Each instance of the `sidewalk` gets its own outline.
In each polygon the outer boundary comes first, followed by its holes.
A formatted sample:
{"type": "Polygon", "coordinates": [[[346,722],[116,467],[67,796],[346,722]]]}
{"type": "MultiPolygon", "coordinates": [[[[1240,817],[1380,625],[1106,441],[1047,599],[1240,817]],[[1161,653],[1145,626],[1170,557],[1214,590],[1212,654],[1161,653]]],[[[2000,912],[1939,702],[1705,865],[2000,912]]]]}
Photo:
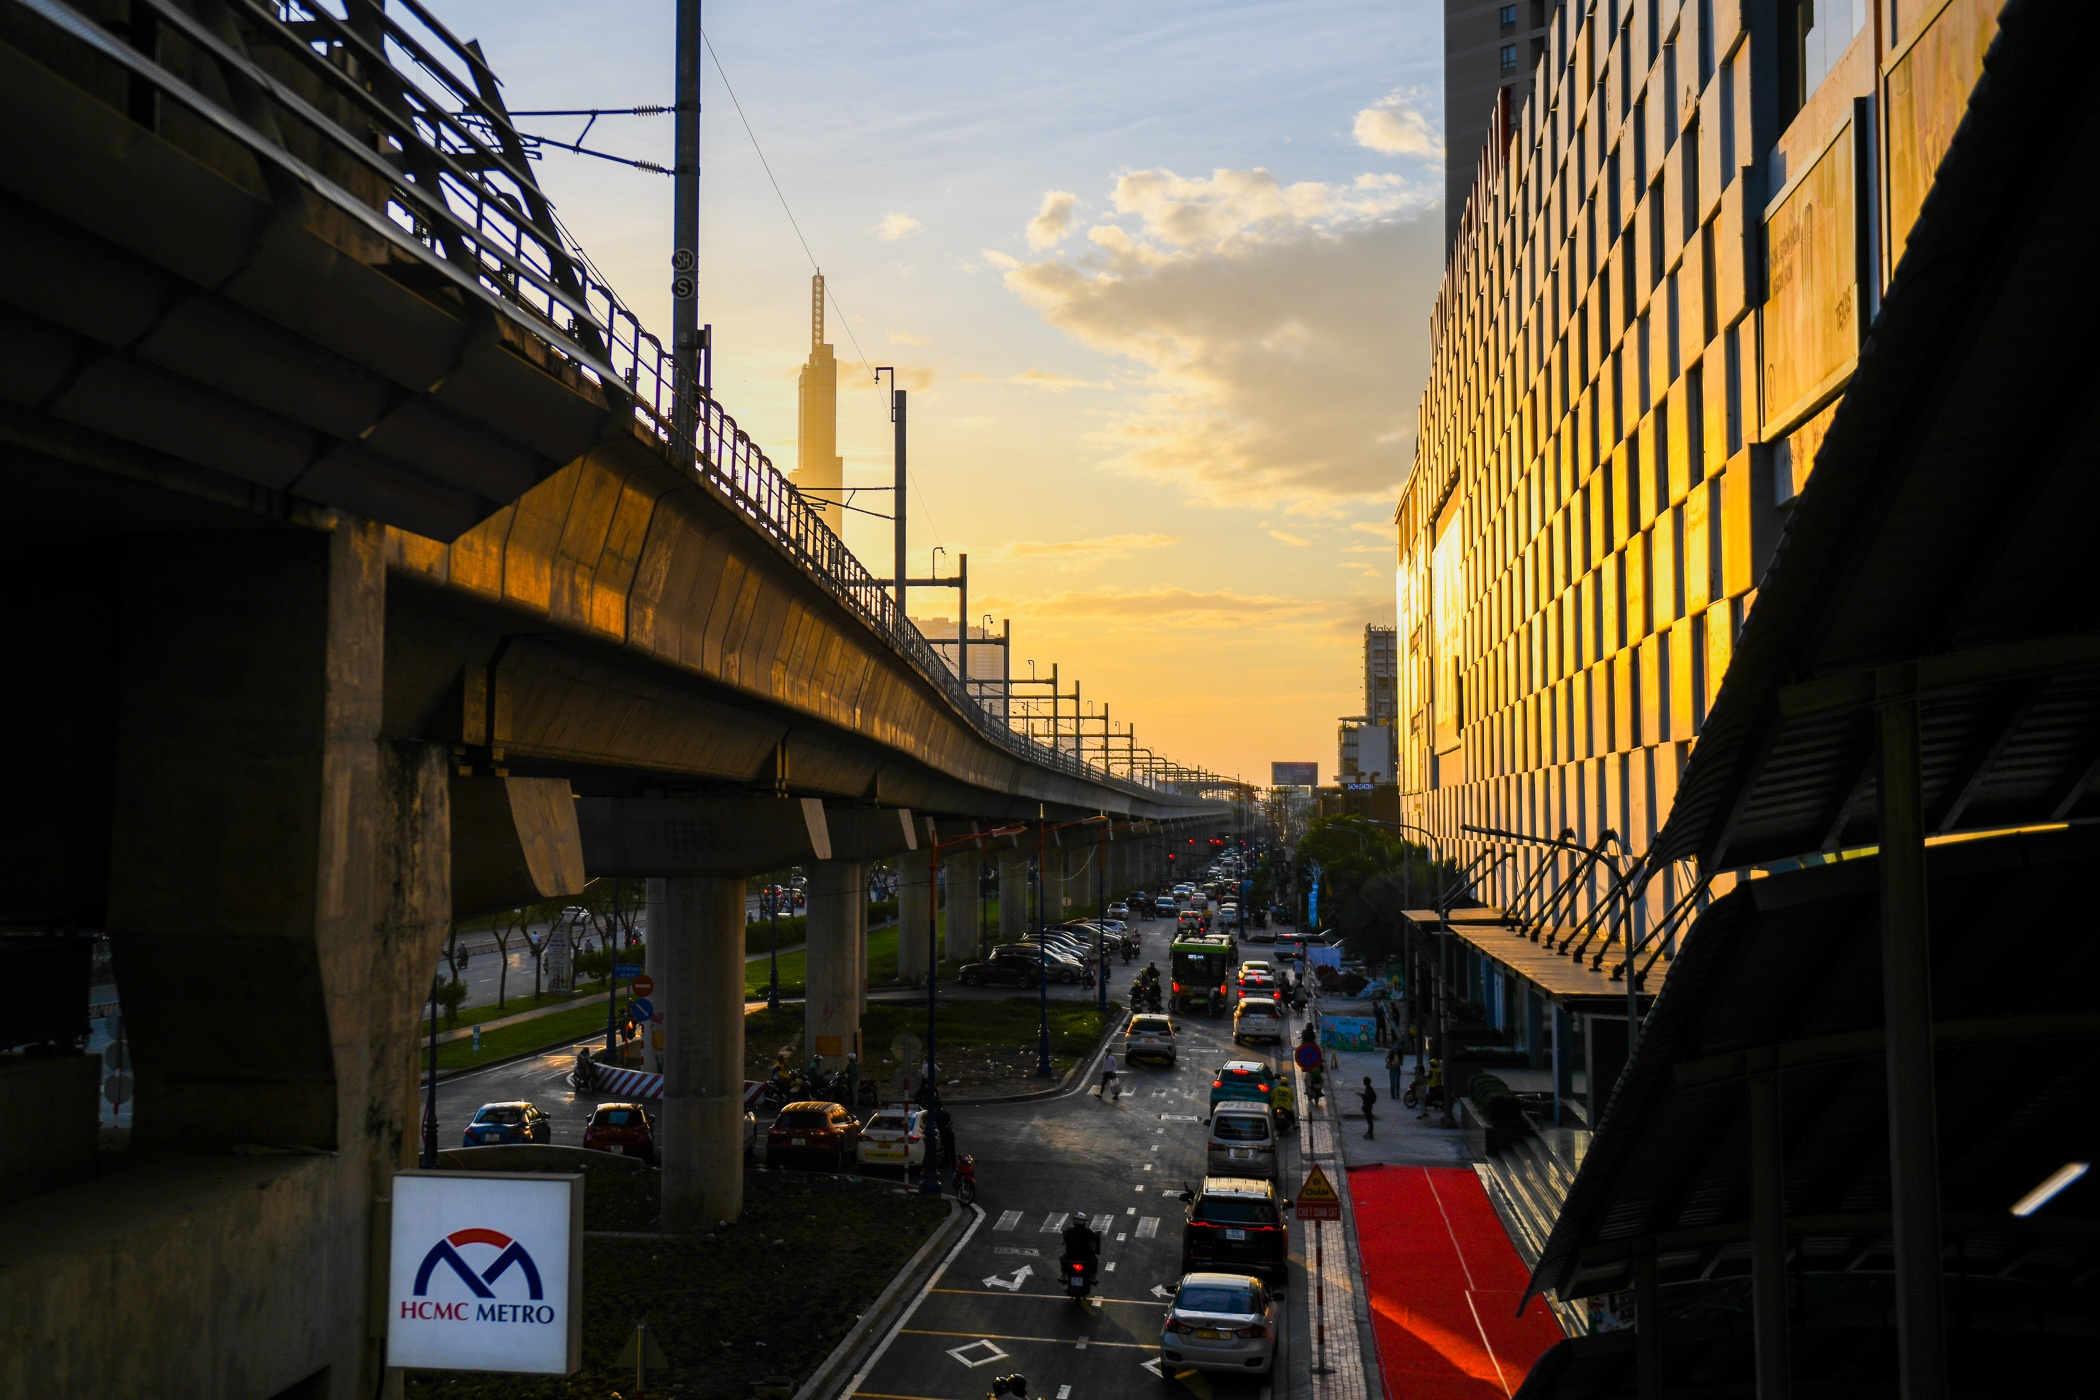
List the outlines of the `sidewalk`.
{"type": "MultiPolygon", "coordinates": [[[[1414,1400],[1488,1400],[1513,1394],[1538,1356],[1563,1336],[1542,1302],[1514,1316],[1528,1273],[1477,1177],[1462,1130],[1443,1128],[1440,1110],[1422,1120],[1390,1094],[1383,1049],[1336,1052],[1340,1068],[1328,1070],[1330,1096],[1341,1113],[1340,1144],[1347,1172],[1349,1206],[1387,1394],[1414,1400]],[[1367,1074],[1379,1096],[1373,1111],[1376,1137],[1365,1139],[1359,1094],[1367,1074]]],[[[1410,1059],[1402,1086],[1413,1073],[1410,1059]]]]}

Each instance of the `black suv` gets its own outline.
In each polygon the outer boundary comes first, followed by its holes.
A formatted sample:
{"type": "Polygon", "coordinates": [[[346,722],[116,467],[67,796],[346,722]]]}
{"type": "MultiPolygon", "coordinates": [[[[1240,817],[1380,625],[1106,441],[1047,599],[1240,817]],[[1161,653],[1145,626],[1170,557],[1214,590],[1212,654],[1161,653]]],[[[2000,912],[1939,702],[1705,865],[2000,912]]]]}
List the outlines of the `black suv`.
{"type": "Polygon", "coordinates": [[[1216,1176],[1206,1178],[1200,1190],[1179,1193],[1187,1205],[1181,1272],[1212,1269],[1257,1274],[1280,1290],[1287,1281],[1289,1247],[1288,1226],[1283,1217],[1292,1202],[1277,1196],[1271,1182],[1260,1179],[1216,1176]]]}
{"type": "Polygon", "coordinates": [[[1006,983],[1026,988],[1034,988],[1039,976],[1039,963],[1035,958],[1008,954],[998,954],[987,960],[966,965],[958,970],[958,980],[965,986],[1006,983]]]}

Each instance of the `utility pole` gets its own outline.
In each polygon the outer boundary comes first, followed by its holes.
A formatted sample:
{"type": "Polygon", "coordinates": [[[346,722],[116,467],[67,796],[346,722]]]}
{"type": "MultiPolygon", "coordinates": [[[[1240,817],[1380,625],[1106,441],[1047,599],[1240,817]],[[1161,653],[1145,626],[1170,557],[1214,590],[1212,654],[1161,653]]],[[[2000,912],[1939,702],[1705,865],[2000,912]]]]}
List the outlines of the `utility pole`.
{"type": "Polygon", "coordinates": [[[675,39],[675,100],[673,304],[673,423],[678,442],[689,447],[695,442],[700,420],[698,361],[702,350],[697,289],[698,270],[702,19],[702,0],[677,0],[675,39]]]}
{"type": "Polygon", "coordinates": [[[897,614],[900,624],[907,618],[908,560],[907,545],[907,392],[895,386],[894,369],[892,375],[893,394],[892,417],[894,428],[894,480],[893,503],[894,528],[895,596],[897,614]]]}

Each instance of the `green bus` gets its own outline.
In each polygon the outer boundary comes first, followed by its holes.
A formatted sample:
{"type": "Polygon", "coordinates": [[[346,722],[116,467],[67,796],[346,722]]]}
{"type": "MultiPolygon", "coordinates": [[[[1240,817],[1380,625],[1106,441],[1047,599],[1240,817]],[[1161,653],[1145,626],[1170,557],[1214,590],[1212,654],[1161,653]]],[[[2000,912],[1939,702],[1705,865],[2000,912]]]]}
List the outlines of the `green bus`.
{"type": "Polygon", "coordinates": [[[1172,1009],[1178,1011],[1205,1006],[1211,991],[1226,984],[1237,961],[1235,942],[1227,936],[1176,937],[1170,949],[1172,1009]]]}

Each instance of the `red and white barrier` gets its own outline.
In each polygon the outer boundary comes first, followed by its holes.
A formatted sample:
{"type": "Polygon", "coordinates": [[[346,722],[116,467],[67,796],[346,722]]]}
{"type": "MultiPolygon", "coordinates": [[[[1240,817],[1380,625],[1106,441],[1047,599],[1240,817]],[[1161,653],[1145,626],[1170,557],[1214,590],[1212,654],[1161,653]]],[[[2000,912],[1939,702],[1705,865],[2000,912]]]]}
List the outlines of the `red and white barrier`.
{"type": "Polygon", "coordinates": [[[593,1071],[593,1092],[609,1099],[652,1100],[662,1098],[664,1075],[605,1065],[596,1065],[593,1071]]]}

